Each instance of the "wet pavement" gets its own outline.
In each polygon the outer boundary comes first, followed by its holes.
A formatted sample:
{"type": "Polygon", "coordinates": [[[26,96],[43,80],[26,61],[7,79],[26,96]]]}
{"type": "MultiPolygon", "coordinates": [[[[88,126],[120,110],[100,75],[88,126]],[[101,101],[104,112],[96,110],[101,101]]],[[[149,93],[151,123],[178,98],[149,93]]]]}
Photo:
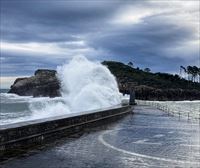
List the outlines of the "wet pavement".
{"type": "Polygon", "coordinates": [[[39,150],[33,151],[21,157],[11,159],[0,164],[0,167],[5,168],[80,168],[78,167],[87,168],[122,168],[153,167],[151,168],[162,167],[196,167],[200,168],[200,127],[199,123],[193,123],[188,121],[180,120],[176,117],[167,116],[167,114],[159,110],[146,106],[136,106],[133,115],[129,115],[122,119],[106,126],[96,128],[92,131],[85,133],[79,137],[72,137],[63,139],[49,146],[39,150]]]}

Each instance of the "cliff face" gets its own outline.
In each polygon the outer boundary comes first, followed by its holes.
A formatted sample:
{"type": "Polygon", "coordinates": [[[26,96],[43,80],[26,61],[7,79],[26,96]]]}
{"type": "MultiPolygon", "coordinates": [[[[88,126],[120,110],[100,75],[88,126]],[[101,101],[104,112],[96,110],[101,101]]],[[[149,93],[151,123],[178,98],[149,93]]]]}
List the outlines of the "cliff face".
{"type": "Polygon", "coordinates": [[[32,96],[37,97],[42,96],[53,97],[60,96],[59,87],[60,89],[60,84],[56,76],[56,71],[54,70],[44,70],[46,69],[40,70],[40,69],[36,71],[35,72],[34,76],[32,76],[28,78],[20,78],[16,79],[14,83],[8,93],[14,93],[23,96],[32,96]]]}

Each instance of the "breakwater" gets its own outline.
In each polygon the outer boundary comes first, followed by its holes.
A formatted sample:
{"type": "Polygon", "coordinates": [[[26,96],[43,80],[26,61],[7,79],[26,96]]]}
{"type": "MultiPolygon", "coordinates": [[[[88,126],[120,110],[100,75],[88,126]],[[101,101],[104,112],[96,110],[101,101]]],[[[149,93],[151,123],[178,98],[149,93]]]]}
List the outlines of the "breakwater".
{"type": "Polygon", "coordinates": [[[55,117],[24,122],[16,123],[17,124],[2,125],[0,129],[0,158],[9,157],[17,155],[25,152],[29,149],[32,149],[37,146],[52,142],[60,138],[64,137],[84,131],[86,129],[101,125],[111,120],[114,120],[119,117],[132,112],[132,106],[126,105],[128,106],[115,106],[115,107],[97,111],[89,111],[84,113],[80,113],[55,117]]]}

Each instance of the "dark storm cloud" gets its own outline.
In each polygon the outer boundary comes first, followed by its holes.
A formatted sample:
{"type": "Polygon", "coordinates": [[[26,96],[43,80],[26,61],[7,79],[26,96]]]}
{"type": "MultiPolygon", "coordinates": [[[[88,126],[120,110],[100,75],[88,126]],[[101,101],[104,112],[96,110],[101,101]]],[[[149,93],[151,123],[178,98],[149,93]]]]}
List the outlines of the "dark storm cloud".
{"type": "MultiPolygon", "coordinates": [[[[149,67],[154,71],[167,71],[165,72],[177,71],[180,65],[185,65],[189,64],[188,60],[194,61],[198,56],[198,48],[194,48],[195,52],[190,52],[193,48],[188,48],[190,42],[198,39],[196,32],[193,28],[193,22],[184,23],[180,21],[182,19],[191,20],[183,15],[189,11],[191,14],[199,12],[198,9],[188,8],[187,6],[179,7],[183,3],[172,5],[168,4],[164,1],[158,3],[147,1],[61,1],[45,0],[37,1],[23,0],[9,1],[1,0],[1,41],[12,45],[19,44],[37,43],[41,45],[52,43],[54,48],[55,46],[61,49],[66,49],[66,55],[73,55],[75,50],[80,51],[80,54],[84,54],[85,50],[89,50],[88,54],[92,59],[105,60],[118,60],[126,63],[130,61],[135,62],[136,66],[145,67],[149,67]],[[132,16],[142,15],[141,20],[136,18],[136,22],[123,24],[123,18],[120,18],[121,14],[126,14],[125,19],[129,17],[129,11],[135,12],[132,16]],[[146,10],[150,12],[146,16],[145,14],[146,10]],[[182,46],[183,50],[178,48],[182,46]],[[170,10],[164,11],[169,8],[170,10]]],[[[60,56],[59,53],[51,57],[47,54],[27,53],[12,52],[8,49],[1,53],[2,59],[2,63],[1,70],[3,75],[25,75],[32,74],[35,69],[40,68],[53,68],[62,63],[65,58],[60,56]],[[23,66],[24,70],[19,69],[23,66]]]]}
{"type": "Polygon", "coordinates": [[[165,20],[164,22],[160,22],[160,18],[156,19],[147,17],[142,23],[127,27],[114,28],[108,32],[105,33],[102,37],[96,36],[91,37],[89,41],[89,45],[91,45],[95,48],[100,48],[107,51],[113,55],[119,60],[128,62],[129,61],[133,61],[137,63],[137,65],[143,66],[143,67],[147,66],[154,67],[154,70],[158,71],[162,69],[166,71],[168,69],[176,71],[180,65],[176,63],[184,63],[184,59],[181,59],[177,53],[171,53],[172,57],[169,58],[170,54],[166,52],[167,49],[175,47],[182,43],[195,39],[195,35],[194,30],[188,27],[183,27],[179,26],[174,23],[170,22],[170,20],[165,20]],[[161,65],[162,63],[169,64],[174,65],[172,66],[163,68],[161,65]]]}
{"type": "Polygon", "coordinates": [[[80,1],[70,2],[72,1],[16,1],[16,4],[12,1],[3,1],[1,10],[2,20],[1,29],[4,41],[5,40],[20,42],[20,41],[25,42],[35,41],[40,42],[40,41],[45,42],[69,41],[78,40],[78,36],[80,36],[84,33],[99,30],[109,15],[117,8],[118,4],[116,3],[113,4],[109,3],[103,4],[99,2],[84,1],[81,4],[80,1]]]}

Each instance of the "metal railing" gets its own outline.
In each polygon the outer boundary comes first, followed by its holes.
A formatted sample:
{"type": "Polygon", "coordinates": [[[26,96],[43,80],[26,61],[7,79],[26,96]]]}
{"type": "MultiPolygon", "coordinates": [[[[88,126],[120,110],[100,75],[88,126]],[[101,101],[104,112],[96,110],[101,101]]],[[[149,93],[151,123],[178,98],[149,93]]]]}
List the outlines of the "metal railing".
{"type": "Polygon", "coordinates": [[[189,105],[189,108],[187,108],[183,110],[184,107],[181,108],[181,104],[179,104],[173,105],[173,102],[166,102],[152,101],[140,100],[136,100],[136,103],[139,105],[145,105],[149,106],[154,107],[165,112],[169,115],[171,116],[175,116],[179,118],[179,121],[181,118],[186,119],[189,121],[198,121],[200,125],[200,106],[196,105],[198,106],[196,108],[189,105]]]}

